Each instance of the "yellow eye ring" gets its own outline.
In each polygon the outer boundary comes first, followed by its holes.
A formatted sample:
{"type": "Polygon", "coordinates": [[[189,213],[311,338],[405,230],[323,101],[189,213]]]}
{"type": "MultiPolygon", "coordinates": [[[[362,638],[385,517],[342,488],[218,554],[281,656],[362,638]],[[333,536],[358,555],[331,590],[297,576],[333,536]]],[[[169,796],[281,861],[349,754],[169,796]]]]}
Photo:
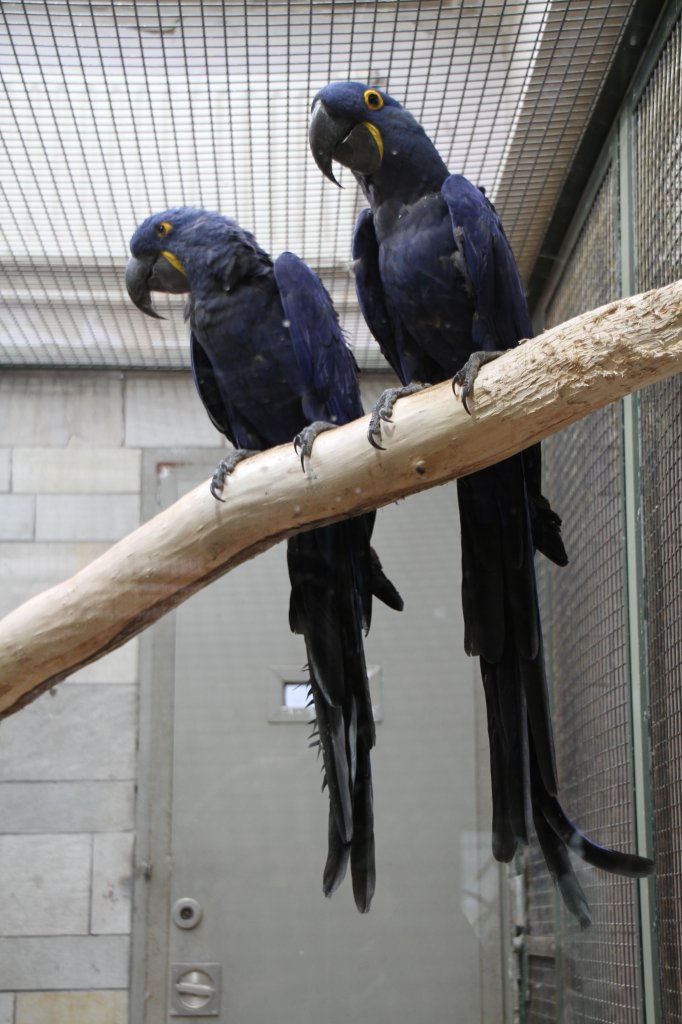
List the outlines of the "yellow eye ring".
{"type": "Polygon", "coordinates": [[[168,235],[172,229],[172,225],[168,222],[164,221],[159,223],[156,227],[156,232],[159,237],[164,237],[168,235]]]}
{"type": "Polygon", "coordinates": [[[366,89],[363,95],[364,102],[369,109],[375,111],[379,110],[383,107],[384,103],[383,97],[381,95],[376,89],[366,89]]]}

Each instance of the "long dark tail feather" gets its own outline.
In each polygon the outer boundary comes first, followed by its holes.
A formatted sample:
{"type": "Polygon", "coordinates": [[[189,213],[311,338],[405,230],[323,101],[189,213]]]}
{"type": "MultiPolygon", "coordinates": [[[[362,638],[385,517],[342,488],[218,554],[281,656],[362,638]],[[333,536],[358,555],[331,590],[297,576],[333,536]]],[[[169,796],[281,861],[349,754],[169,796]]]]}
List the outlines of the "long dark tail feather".
{"type": "Polygon", "coordinates": [[[529,504],[531,519],[531,527],[535,548],[557,565],[562,567],[568,564],[568,559],[561,535],[561,519],[550,507],[547,499],[538,494],[529,504]]]}
{"type": "Polygon", "coordinates": [[[369,544],[374,518],[372,514],[295,536],[288,543],[288,560],[291,583],[290,622],[292,630],[305,636],[311,689],[324,768],[324,778],[329,794],[328,856],[323,873],[323,892],[330,897],[343,881],[349,861],[356,905],[362,913],[369,911],[375,887],[375,867],[370,750],[376,741],[363,644],[363,629],[370,627],[372,595],[377,596],[396,609],[402,608],[402,599],[381,568],[381,563],[369,544]]]}
{"type": "Polygon", "coordinates": [[[311,673],[310,683],[314,701],[320,746],[323,754],[325,782],[329,791],[330,811],[334,819],[340,843],[350,843],[353,831],[353,813],[351,795],[350,767],[347,750],[346,729],[342,710],[329,704],[319,686],[316,677],[311,673]]]}
{"type": "Polygon", "coordinates": [[[556,798],[543,794],[541,801],[541,810],[547,821],[556,834],[568,848],[587,863],[606,872],[636,878],[647,877],[653,870],[653,861],[648,858],[603,847],[589,839],[570,821],[556,798]]]}
{"type": "Polygon", "coordinates": [[[546,864],[567,908],[579,921],[582,927],[587,927],[591,920],[589,905],[572,867],[570,857],[571,852],[590,865],[605,871],[629,877],[646,877],[653,869],[653,862],[647,858],[602,847],[588,838],[570,821],[555,794],[548,792],[539,764],[535,742],[536,735],[530,713],[525,711],[521,732],[525,731],[529,761],[524,765],[521,755],[525,745],[515,736],[510,746],[510,733],[500,726],[499,717],[514,710],[498,699],[499,691],[513,692],[513,684],[499,672],[500,666],[488,666],[481,660],[488,712],[493,812],[493,855],[500,861],[510,861],[519,844],[527,844],[527,828],[519,820],[521,802],[525,795],[527,819],[531,817],[546,864]],[[527,808],[530,800],[530,815],[527,808]]]}
{"type": "Polygon", "coordinates": [[[402,611],[404,606],[403,600],[397,589],[384,573],[382,565],[376,551],[370,547],[371,567],[371,586],[372,594],[389,607],[398,611],[402,611]]]}
{"type": "Polygon", "coordinates": [[[491,779],[493,787],[493,804],[497,819],[494,823],[494,832],[504,837],[503,860],[510,860],[519,842],[527,844],[527,779],[526,774],[528,736],[523,714],[524,702],[515,673],[501,680],[499,667],[490,665],[481,658],[481,664],[488,719],[488,731],[497,737],[495,750],[491,747],[491,779]]]}
{"type": "Polygon", "coordinates": [[[534,824],[538,841],[550,874],[557,885],[565,904],[571,913],[579,920],[581,927],[586,928],[591,922],[591,912],[588,902],[572,867],[569,854],[564,844],[547,822],[543,815],[534,809],[534,824]]]}
{"type": "Polygon", "coordinates": [[[354,896],[357,908],[364,913],[369,911],[376,884],[373,797],[369,750],[363,737],[359,735],[357,751],[357,768],[355,782],[353,804],[353,839],[351,847],[351,870],[354,896]]]}
{"type": "Polygon", "coordinates": [[[338,830],[334,813],[330,802],[328,833],[328,854],[323,873],[323,892],[325,896],[330,897],[335,893],[341,884],[346,874],[350,856],[351,848],[350,842],[342,842],[338,830]]]}
{"type": "Polygon", "coordinates": [[[529,514],[534,547],[558,566],[564,566],[569,562],[561,535],[561,519],[557,513],[552,510],[548,501],[542,494],[542,479],[541,445],[537,443],[522,452],[525,479],[527,489],[529,514]]]}
{"type": "Polygon", "coordinates": [[[497,691],[488,674],[484,672],[483,679],[487,710],[488,733],[489,737],[492,801],[492,846],[495,859],[501,862],[511,862],[516,852],[518,844],[511,822],[504,751],[504,741],[499,728],[500,715],[497,700],[497,691]]]}
{"type": "Polygon", "coordinates": [[[458,481],[462,541],[463,599],[466,652],[479,655],[487,708],[493,807],[493,854],[500,861],[510,861],[519,845],[528,842],[529,823],[532,819],[545,861],[566,905],[585,928],[590,922],[589,906],[571,864],[570,852],[601,870],[640,878],[652,872],[653,862],[643,857],[604,848],[588,839],[567,817],[558,799],[554,747],[533,557],[536,546],[561,566],[567,561],[560,534],[560,520],[539,492],[539,464],[530,459],[531,493],[526,493],[527,452],[458,481]]]}
{"type": "MultiPolygon", "coordinates": [[[[532,660],[522,662],[522,677],[530,734],[532,738],[536,769],[540,774],[545,791],[556,797],[557,789],[556,764],[552,724],[549,703],[549,697],[544,666],[544,651],[540,634],[537,656],[532,660]]],[[[539,609],[538,611],[538,630],[539,628],[539,609]]]]}

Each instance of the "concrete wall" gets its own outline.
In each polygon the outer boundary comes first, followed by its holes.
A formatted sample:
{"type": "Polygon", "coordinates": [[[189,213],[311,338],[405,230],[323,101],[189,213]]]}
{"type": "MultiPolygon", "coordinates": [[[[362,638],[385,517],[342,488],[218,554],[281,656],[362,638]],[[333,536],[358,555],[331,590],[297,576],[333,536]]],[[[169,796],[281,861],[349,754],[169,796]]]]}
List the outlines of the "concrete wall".
{"type": "MultiPolygon", "coordinates": [[[[128,1020],[138,727],[139,641],[134,641],[87,667],[0,725],[0,1024],[123,1024],[128,1020]]],[[[140,522],[144,448],[216,449],[225,443],[206,417],[189,374],[50,371],[3,371],[0,382],[0,617],[37,592],[73,574],[140,522]]],[[[481,1021],[501,1020],[499,930],[495,921],[473,940],[479,942],[481,1021]]],[[[477,796],[479,831],[489,842],[487,745],[479,688],[476,684],[476,723],[482,771],[477,796]]],[[[388,379],[365,377],[364,400],[367,409],[388,379]]]]}
{"type": "MultiPolygon", "coordinates": [[[[138,684],[138,640],[83,669],[0,726],[0,1024],[123,1024],[127,1019],[135,797],[138,684]]],[[[76,372],[4,372],[0,383],[0,615],[77,570],[140,523],[142,448],[179,445],[216,448],[222,441],[204,413],[189,376],[76,372]]]]}

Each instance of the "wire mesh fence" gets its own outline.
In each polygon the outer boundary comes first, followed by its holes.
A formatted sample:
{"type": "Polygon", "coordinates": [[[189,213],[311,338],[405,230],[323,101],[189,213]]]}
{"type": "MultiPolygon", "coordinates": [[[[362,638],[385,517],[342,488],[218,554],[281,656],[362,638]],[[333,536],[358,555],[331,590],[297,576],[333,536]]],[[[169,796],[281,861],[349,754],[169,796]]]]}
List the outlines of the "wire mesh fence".
{"type": "MultiPolygon", "coordinates": [[[[551,597],[554,628],[551,635],[551,666],[558,766],[563,801],[570,817],[596,841],[615,848],[632,849],[634,841],[632,760],[625,575],[622,470],[622,427],[620,406],[613,405],[562,434],[554,442],[553,454],[558,472],[551,483],[553,498],[564,517],[564,532],[571,564],[553,573],[551,597]]],[[[562,909],[558,925],[564,1007],[569,1019],[597,1022],[639,1021],[639,943],[636,888],[632,881],[579,866],[578,871],[594,916],[592,926],[583,932],[562,909]]]]}
{"type": "Polygon", "coordinates": [[[348,338],[363,368],[387,368],[359,313],[349,270],[352,230],[362,198],[350,173],[340,171],[341,191],[322,179],[307,150],[307,118],[313,93],[331,79],[354,78],[387,88],[421,120],[452,170],[464,173],[486,188],[500,210],[524,274],[531,268],[570,163],[626,25],[635,0],[590,0],[577,6],[566,0],[433,0],[367,0],[360,2],[301,0],[209,0],[120,2],[113,0],[7,0],[0,11],[0,365],[183,368],[189,363],[182,300],[161,300],[160,310],[168,320],[152,323],[131,308],[121,282],[129,238],[143,217],[176,205],[201,205],[237,218],[273,256],[290,248],[320,272],[337,306],[348,338]]]}
{"type": "MultiPolygon", "coordinates": [[[[185,368],[189,359],[181,302],[158,299],[165,323],[151,322],[130,307],[122,286],[128,239],[139,220],[154,210],[185,203],[216,208],[242,221],[273,254],[290,247],[320,271],[339,309],[347,335],[363,368],[385,368],[357,310],[348,264],[353,223],[362,200],[351,177],[341,171],[342,192],[322,181],[308,154],[306,131],[311,96],[332,78],[354,77],[388,88],[420,119],[451,167],[485,186],[501,214],[524,274],[531,270],[572,160],[634,3],[630,0],[573,4],[566,0],[321,3],[305,0],[258,2],[43,2],[29,0],[0,4],[0,364],[5,366],[185,368]]],[[[571,565],[562,570],[543,566],[540,577],[562,796],[571,817],[597,840],[623,849],[633,847],[632,742],[624,553],[623,437],[620,408],[614,405],[545,443],[546,492],[562,516],[571,565]]],[[[650,706],[658,952],[664,1020],[682,1023],[682,862],[678,845],[682,826],[682,509],[682,397],[678,380],[650,388],[639,397],[645,636],[650,706]]],[[[634,883],[579,868],[595,916],[591,931],[582,934],[560,907],[536,846],[526,860],[529,939],[527,1020],[534,1024],[562,1019],[633,1024],[642,1020],[637,899],[634,883]]],[[[682,30],[678,19],[633,109],[635,285],[643,290],[682,276],[682,30]]],[[[610,164],[546,311],[548,327],[621,294],[619,166],[610,164]]]]}
{"type": "MultiPolygon", "coordinates": [[[[600,843],[626,849],[633,844],[633,795],[622,480],[623,440],[620,405],[609,406],[545,442],[546,488],[563,519],[563,531],[570,562],[566,568],[543,568],[544,619],[548,625],[548,664],[551,677],[559,778],[563,802],[570,817],[600,843]]],[[[640,995],[636,890],[632,882],[581,867],[577,868],[594,916],[591,928],[583,932],[562,908],[551,926],[560,952],[561,999],[567,1018],[592,1022],[637,1021],[640,995]]],[[[546,311],[548,327],[611,300],[620,293],[618,164],[610,164],[546,311]]],[[[531,875],[529,887],[546,886],[531,875]]]]}
{"type": "MultiPolygon", "coordinates": [[[[566,569],[542,568],[541,580],[551,673],[560,785],[568,813],[600,843],[631,849],[634,841],[633,752],[625,546],[624,431],[620,406],[615,404],[545,442],[546,490],[562,517],[570,564],[566,569]]],[[[682,884],[679,838],[682,827],[682,518],[682,477],[678,456],[682,443],[682,401],[679,378],[642,391],[635,400],[640,422],[639,485],[635,501],[641,509],[642,579],[639,614],[645,642],[644,673],[648,682],[651,753],[650,775],[638,784],[651,785],[656,873],[655,917],[662,1021],[682,1021],[680,888],[682,884]]],[[[678,16],[634,101],[627,129],[632,139],[634,252],[618,234],[626,196],[620,195],[617,146],[609,146],[612,158],[545,310],[548,326],[617,297],[621,291],[621,262],[630,258],[635,268],[634,289],[645,290],[682,277],[682,81],[681,22],[678,16]]],[[[632,882],[581,869],[581,877],[595,917],[591,930],[582,934],[561,908],[550,925],[544,920],[544,935],[555,938],[557,983],[552,1010],[562,1020],[638,1022],[644,1019],[637,889],[632,882]]],[[[530,1003],[537,987],[540,1007],[548,1001],[547,965],[529,958],[530,1003]]],[[[529,901],[544,899],[545,881],[535,876],[535,853],[528,860],[529,901]]]]}
{"type": "MultiPolygon", "coordinates": [[[[680,854],[682,823],[682,474],[679,456],[682,445],[682,392],[679,379],[674,378],[643,391],[640,396],[642,495],[642,523],[645,563],[644,619],[646,632],[651,724],[653,825],[656,862],[656,897],[662,1013],[671,1024],[682,1020],[682,862],[680,854]]],[[[636,164],[637,287],[643,290],[682,277],[682,90],[682,19],[678,19],[635,109],[633,126],[636,164]]]]}

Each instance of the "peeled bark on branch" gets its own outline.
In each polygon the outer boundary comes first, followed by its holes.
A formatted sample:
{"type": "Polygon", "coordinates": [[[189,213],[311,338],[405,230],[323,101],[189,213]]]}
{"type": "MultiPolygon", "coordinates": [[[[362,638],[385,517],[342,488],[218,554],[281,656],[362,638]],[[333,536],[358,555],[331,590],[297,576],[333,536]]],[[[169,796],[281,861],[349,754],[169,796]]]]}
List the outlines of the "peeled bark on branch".
{"type": "Polygon", "coordinates": [[[71,578],[30,599],[0,621],[0,717],[13,712],[58,681],[134,636],[181,602],[235,566],[297,531],[379,507],[492,464],[563,428],[595,410],[649,384],[682,371],[682,282],[610,304],[578,317],[527,342],[482,369],[469,417],[446,382],[398,402],[393,424],[384,429],[385,451],[378,452],[366,442],[368,417],[318,437],[309,474],[304,475],[292,445],[275,448],[240,464],[226,485],[224,505],[213,500],[206,481],[111,548],[71,578]]]}

